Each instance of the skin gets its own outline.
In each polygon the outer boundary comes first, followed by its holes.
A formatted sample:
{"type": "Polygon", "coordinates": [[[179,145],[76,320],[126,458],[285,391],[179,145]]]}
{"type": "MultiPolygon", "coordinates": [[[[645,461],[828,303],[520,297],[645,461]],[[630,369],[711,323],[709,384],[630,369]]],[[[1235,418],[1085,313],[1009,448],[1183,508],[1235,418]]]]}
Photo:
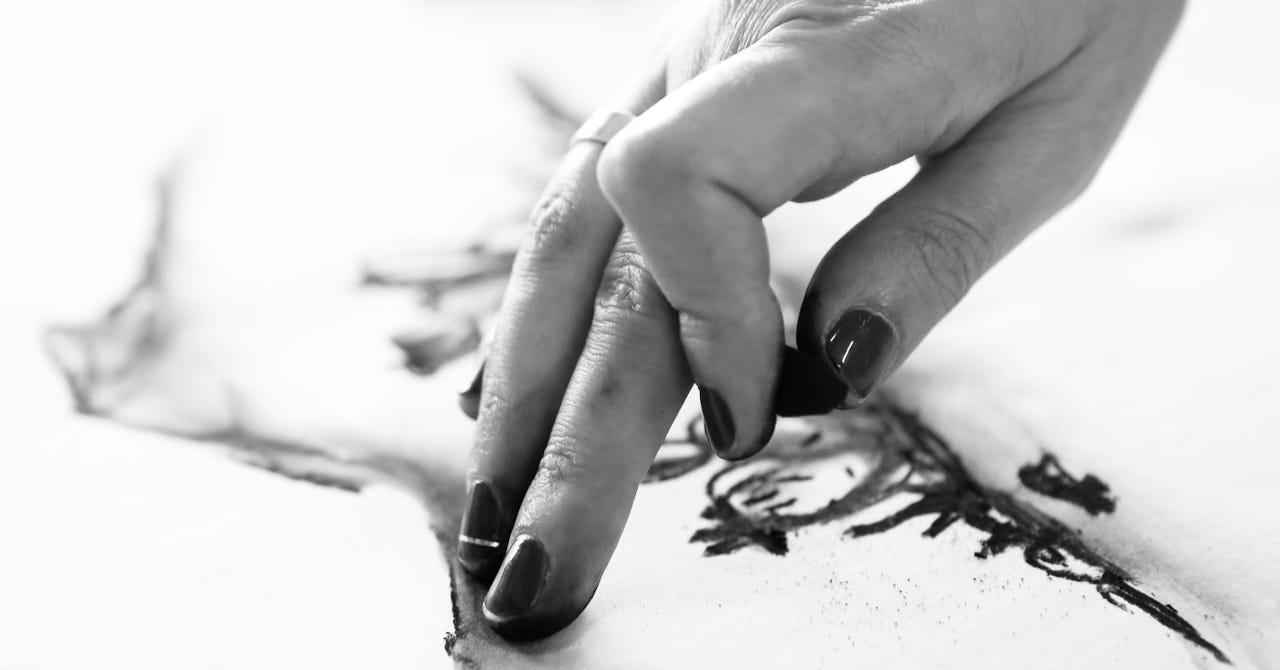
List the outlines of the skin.
{"type": "MultiPolygon", "coordinates": [[[[762,217],[785,203],[829,197],[861,177],[913,156],[921,172],[833,246],[813,276],[797,327],[797,344],[827,375],[839,373],[823,346],[842,316],[853,309],[872,310],[890,325],[894,343],[884,351],[884,371],[893,371],[985,271],[1085,188],[1113,143],[1183,12],[1182,0],[915,0],[909,1],[724,0],[702,4],[681,23],[654,71],[614,103],[639,116],[604,147],[587,141],[571,147],[530,219],[529,236],[517,260],[480,386],[477,436],[469,480],[490,482],[498,498],[505,540],[528,534],[545,547],[548,569],[533,608],[509,617],[485,613],[501,634],[525,638],[549,635],[571,622],[590,601],[624,526],[636,491],[691,384],[719,391],[735,429],[732,443],[716,445],[723,458],[747,458],[766,442],[773,428],[783,334],[781,311],[771,290],[762,217]]],[[[488,561],[464,560],[464,566],[482,580],[493,578],[506,543],[488,561]]],[[[866,396],[851,389],[845,405],[866,396]]]]}

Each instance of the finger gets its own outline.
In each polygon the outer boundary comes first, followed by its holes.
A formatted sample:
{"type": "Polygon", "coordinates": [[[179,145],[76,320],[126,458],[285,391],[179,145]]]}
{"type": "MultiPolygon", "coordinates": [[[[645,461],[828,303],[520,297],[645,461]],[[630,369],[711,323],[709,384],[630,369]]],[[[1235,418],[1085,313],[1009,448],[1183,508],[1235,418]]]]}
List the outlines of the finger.
{"type": "Polygon", "coordinates": [[[925,161],[917,177],[843,237],[824,258],[810,283],[796,327],[799,348],[826,359],[848,384],[854,404],[870,395],[993,264],[1040,224],[1082,191],[1112,144],[1135,96],[1103,88],[1080,88],[1073,74],[1079,67],[1068,67],[997,109],[952,150],[925,161]]]}
{"type": "Polygon", "coordinates": [[[513,531],[511,548],[485,600],[484,614],[497,631],[508,637],[525,638],[547,636],[571,622],[591,599],[623,529],[636,492],[692,384],[678,340],[675,314],[654,284],[637,250],[624,232],[601,283],[592,328],[535,478],[527,491],[513,531]]]}
{"type": "MultiPolygon", "coordinates": [[[[483,580],[492,576],[500,563],[516,511],[535,472],[591,322],[593,295],[622,224],[600,191],[594,174],[601,146],[594,142],[577,142],[570,149],[533,212],[526,240],[516,258],[481,379],[476,440],[471,453],[467,506],[459,529],[458,561],[469,572],[483,580]]],[[[660,88],[659,82],[648,82],[625,102],[634,109],[642,109],[660,88]]]]}
{"type": "Polygon", "coordinates": [[[598,166],[601,185],[645,255],[662,290],[679,313],[681,339],[700,392],[709,438],[722,457],[743,458],[767,443],[773,424],[774,393],[783,345],[782,317],[769,284],[769,263],[761,217],[778,206],[835,178],[843,184],[912,155],[937,140],[932,121],[910,110],[926,108],[946,119],[948,99],[918,86],[923,73],[904,72],[902,79],[868,78],[850,85],[859,95],[839,99],[830,82],[849,80],[849,58],[820,52],[827,47],[774,40],[756,45],[707,71],[661,101],[624,130],[605,151],[598,166]],[[902,112],[887,114],[885,108],[908,100],[904,84],[923,91],[902,112]]]}

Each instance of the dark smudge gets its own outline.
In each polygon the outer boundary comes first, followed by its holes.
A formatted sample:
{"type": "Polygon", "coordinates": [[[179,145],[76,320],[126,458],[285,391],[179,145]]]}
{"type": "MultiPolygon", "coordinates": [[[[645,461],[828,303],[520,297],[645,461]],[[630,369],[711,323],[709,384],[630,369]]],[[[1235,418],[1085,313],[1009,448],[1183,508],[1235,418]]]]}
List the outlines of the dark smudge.
{"type": "Polygon", "coordinates": [[[1050,454],[1044,454],[1038,464],[1023,466],[1018,473],[1019,480],[1025,487],[1040,494],[1077,505],[1093,516],[1103,513],[1113,513],[1116,508],[1116,501],[1110,494],[1109,486],[1093,475],[1087,473],[1083,479],[1078,479],[1065,471],[1056,457],[1050,454]]]}
{"type": "Polygon", "coordinates": [[[702,466],[710,460],[713,454],[713,450],[705,438],[701,425],[701,418],[690,421],[686,426],[684,438],[673,440],[669,438],[659,451],[648,471],[643,483],[660,482],[681,476],[702,466]]]}

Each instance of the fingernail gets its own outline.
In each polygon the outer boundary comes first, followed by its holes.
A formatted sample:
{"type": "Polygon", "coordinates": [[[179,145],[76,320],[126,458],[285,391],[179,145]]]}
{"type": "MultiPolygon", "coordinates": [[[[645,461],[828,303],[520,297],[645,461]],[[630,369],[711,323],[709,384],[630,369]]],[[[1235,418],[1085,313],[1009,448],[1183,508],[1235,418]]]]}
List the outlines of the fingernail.
{"type": "Polygon", "coordinates": [[[482,362],[469,386],[459,391],[458,400],[459,406],[463,413],[472,419],[476,419],[478,415],[481,388],[486,363],[482,362]]]}
{"type": "Polygon", "coordinates": [[[897,349],[898,337],[892,325],[880,315],[866,310],[859,309],[845,313],[830,331],[825,340],[827,354],[832,364],[844,379],[853,392],[864,399],[877,387],[889,369],[897,349]]]}
{"type": "Polygon", "coordinates": [[[496,579],[484,601],[485,614],[489,618],[500,622],[525,615],[534,608],[543,589],[550,566],[550,560],[542,544],[527,533],[517,537],[500,570],[496,579]]]}
{"type": "Polygon", "coordinates": [[[699,385],[699,393],[703,416],[704,429],[708,440],[717,452],[722,452],[733,446],[736,436],[735,426],[731,411],[722,397],[713,389],[699,385]]]}
{"type": "Polygon", "coordinates": [[[848,395],[848,389],[843,380],[832,372],[830,367],[818,357],[813,356],[789,346],[784,346],[781,367],[774,397],[775,411],[779,416],[788,417],[825,414],[840,406],[848,395]]]}
{"type": "Polygon", "coordinates": [[[496,572],[503,556],[505,534],[503,530],[504,525],[501,514],[501,505],[494,488],[489,482],[479,480],[472,485],[467,507],[464,512],[458,538],[458,560],[468,572],[482,579],[490,577],[496,572]]]}

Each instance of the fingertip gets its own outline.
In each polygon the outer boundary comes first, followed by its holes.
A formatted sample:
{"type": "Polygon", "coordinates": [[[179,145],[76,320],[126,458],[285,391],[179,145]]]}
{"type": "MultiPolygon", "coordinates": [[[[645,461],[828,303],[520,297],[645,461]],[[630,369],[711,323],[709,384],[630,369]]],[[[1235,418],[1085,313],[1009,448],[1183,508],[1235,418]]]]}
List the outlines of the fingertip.
{"type": "Polygon", "coordinates": [[[503,561],[509,524],[504,515],[504,506],[495,487],[487,481],[479,480],[472,484],[460,526],[456,556],[463,569],[474,577],[486,582],[493,579],[503,561]]]}
{"type": "Polygon", "coordinates": [[[533,640],[547,637],[560,631],[577,619],[594,594],[595,586],[583,597],[572,589],[556,589],[556,564],[546,546],[530,533],[521,533],[514,539],[497,575],[482,603],[482,615],[489,626],[503,637],[514,640],[533,640]]]}
{"type": "Polygon", "coordinates": [[[843,379],[849,390],[860,402],[870,396],[893,370],[898,359],[901,339],[897,329],[890,320],[873,308],[854,308],[841,315],[829,329],[824,346],[831,364],[843,379]]]}
{"type": "Polygon", "coordinates": [[[544,615],[534,614],[505,618],[497,615],[489,609],[486,596],[486,604],[482,606],[482,615],[489,626],[501,636],[509,640],[523,642],[534,641],[549,637],[561,631],[578,619],[585,607],[585,603],[575,609],[544,615]]]}
{"type": "Polygon", "coordinates": [[[849,255],[865,251],[866,245],[850,244],[851,233],[831,248],[815,273],[798,315],[796,333],[799,349],[787,361],[794,367],[789,370],[785,362],[777,400],[797,404],[784,409],[799,411],[831,405],[826,411],[858,407],[878,390],[901,362],[909,347],[903,338],[903,318],[919,320],[923,315],[915,303],[899,298],[887,302],[883,296],[865,297],[865,290],[839,290],[841,286],[864,287],[869,283],[846,269],[852,265],[865,270],[874,263],[849,263],[849,255]],[[782,391],[783,382],[803,387],[812,383],[819,397],[810,404],[800,404],[794,389],[782,391]]]}
{"type": "Polygon", "coordinates": [[[704,433],[708,442],[719,458],[729,461],[740,461],[755,455],[765,447],[771,439],[776,426],[776,417],[773,413],[769,412],[759,421],[760,427],[757,433],[748,440],[736,435],[734,440],[730,442],[717,442],[716,432],[717,428],[713,427],[720,417],[708,417],[707,403],[703,401],[703,419],[704,433]]]}
{"type": "Polygon", "coordinates": [[[761,430],[757,437],[749,442],[737,445],[731,450],[724,451],[717,454],[723,459],[729,461],[739,461],[747,459],[759,453],[771,441],[776,425],[776,416],[770,413],[763,422],[761,430]]]}
{"type": "Polygon", "coordinates": [[[732,450],[737,439],[735,423],[732,412],[721,394],[709,386],[699,385],[699,396],[702,414],[704,433],[708,442],[718,454],[732,450]]]}

